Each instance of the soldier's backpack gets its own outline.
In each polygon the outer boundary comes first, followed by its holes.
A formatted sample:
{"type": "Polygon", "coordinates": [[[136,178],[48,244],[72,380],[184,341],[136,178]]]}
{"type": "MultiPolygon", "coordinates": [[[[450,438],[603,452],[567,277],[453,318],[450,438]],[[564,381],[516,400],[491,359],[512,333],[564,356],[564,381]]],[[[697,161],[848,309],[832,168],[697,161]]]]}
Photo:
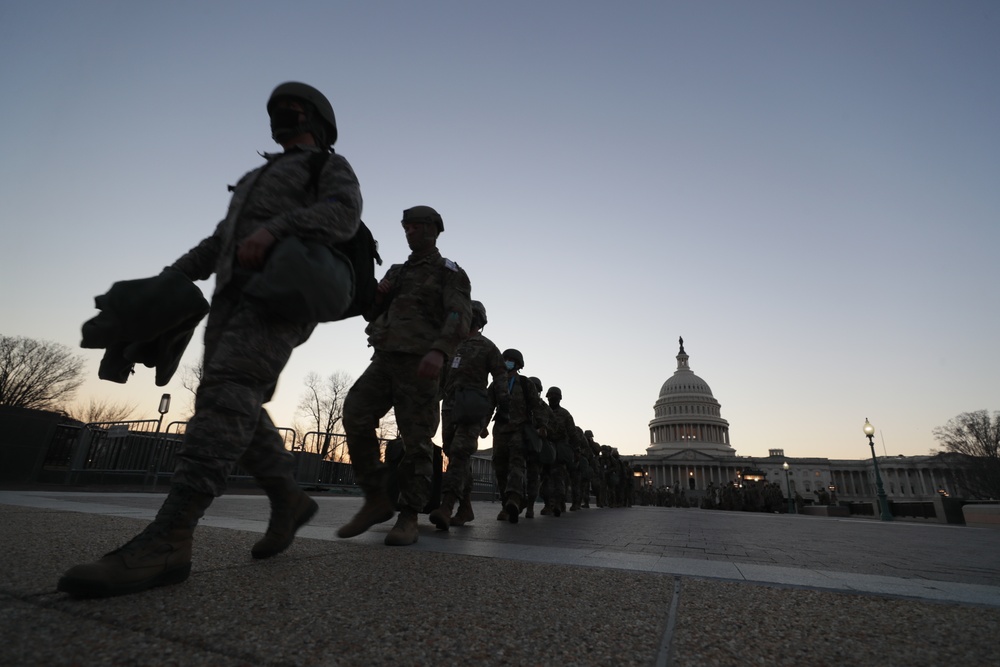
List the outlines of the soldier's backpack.
{"type": "MultiPolygon", "coordinates": [[[[343,254],[350,262],[354,273],[355,283],[354,296],[350,306],[339,319],[345,319],[359,315],[364,315],[374,303],[378,281],[375,275],[375,264],[382,265],[382,260],[378,252],[378,243],[365,223],[361,222],[356,234],[349,240],[337,244],[333,247],[343,254]]],[[[312,154],[309,159],[310,177],[305,188],[314,194],[318,194],[319,177],[330,155],[329,151],[320,151],[312,154]]]]}

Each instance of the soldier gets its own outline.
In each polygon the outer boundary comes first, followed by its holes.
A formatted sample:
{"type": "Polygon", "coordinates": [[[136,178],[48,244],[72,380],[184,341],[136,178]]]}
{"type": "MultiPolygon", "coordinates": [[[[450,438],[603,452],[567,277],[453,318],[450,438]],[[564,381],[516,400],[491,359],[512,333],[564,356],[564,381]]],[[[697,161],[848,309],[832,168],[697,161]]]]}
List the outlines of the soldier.
{"type": "Polygon", "coordinates": [[[590,508],[589,499],[591,495],[599,499],[599,484],[600,476],[598,473],[598,461],[597,456],[599,452],[599,447],[593,439],[593,433],[590,429],[583,431],[584,453],[589,469],[587,480],[583,485],[583,502],[581,506],[584,508],[590,508]]]}
{"type": "Polygon", "coordinates": [[[264,311],[242,298],[245,286],[263,269],[270,250],[285,237],[300,237],[330,246],[350,239],[359,228],[362,202],[358,181],[348,161],[331,151],[338,134],[332,106],[318,90],[302,83],[287,82],[274,89],[267,103],[273,140],[283,147],[283,153],[265,154],[266,164],[246,174],[234,187],[228,213],[209,236],[167,268],[195,281],[217,276],[206,328],[202,376],[195,400],[195,413],[188,424],[169,493],[153,522],[133,540],[94,563],[74,566],[59,580],[59,590],[81,597],[121,595],[185,581],[190,573],[193,529],[214,498],[225,493],[227,477],[237,464],[251,473],[270,498],[271,516],[265,536],[252,547],[254,558],[270,558],[290,546],[296,531],[317,512],[317,504],[299,489],[293,478],[294,460],[264,409],[294,348],[307,340],[317,322],[291,322],[264,311]],[[311,171],[315,156],[325,159],[317,181],[311,171]]]}
{"type": "MultiPolygon", "coordinates": [[[[543,465],[541,452],[526,451],[525,457],[526,463],[526,492],[523,504],[525,518],[534,518],[533,508],[541,490],[543,476],[548,472],[548,465],[543,465]]],[[[553,418],[553,413],[547,404],[540,400],[536,409],[540,416],[539,423],[550,423],[553,418]]],[[[539,395],[541,395],[543,387],[541,380],[536,377],[531,377],[530,380],[534,385],[539,395]]]]}
{"type": "MultiPolygon", "coordinates": [[[[487,390],[489,376],[500,382],[499,387],[505,388],[506,369],[501,353],[492,341],[482,335],[481,330],[487,323],[486,309],[480,301],[472,301],[472,325],[468,337],[461,344],[447,367],[442,414],[442,433],[444,452],[449,459],[447,470],[442,479],[442,496],[440,506],[429,514],[429,519],[441,530],[447,531],[451,524],[453,507],[460,498],[471,513],[471,487],[472,483],[470,458],[477,450],[479,437],[486,437],[483,432],[495,409],[502,414],[509,413],[509,395],[500,391],[496,397],[500,405],[493,405],[487,390]]],[[[468,521],[464,514],[459,520],[461,525],[468,521]]]]}
{"type": "Polygon", "coordinates": [[[503,506],[497,517],[498,520],[517,523],[524,499],[526,478],[525,447],[524,439],[527,429],[532,429],[538,436],[544,436],[546,424],[545,417],[540,411],[541,400],[533,384],[518,372],[524,367],[524,356],[516,349],[507,349],[502,354],[508,374],[501,383],[493,382],[490,387],[491,394],[496,398],[506,390],[510,397],[509,415],[496,415],[494,420],[493,439],[493,457],[492,461],[498,489],[503,506]]]}
{"type": "Polygon", "coordinates": [[[590,466],[587,456],[591,451],[585,438],[583,429],[577,425],[573,430],[572,438],[575,460],[569,475],[571,490],[570,496],[571,502],[570,511],[578,511],[584,507],[584,498],[589,494],[590,466]]]}
{"type": "Polygon", "coordinates": [[[550,438],[556,445],[557,456],[549,471],[548,483],[543,489],[543,496],[547,504],[541,513],[559,517],[566,509],[567,488],[569,483],[569,469],[575,465],[575,457],[576,447],[574,446],[576,425],[571,414],[561,406],[562,393],[559,387],[551,386],[545,394],[554,417],[547,430],[550,438]]]}
{"type": "Polygon", "coordinates": [[[349,391],[343,406],[343,425],[356,478],[366,497],[360,511],[336,532],[341,539],[356,536],[393,517],[394,511],[386,490],[386,470],[380,462],[379,442],[375,432],[382,417],[393,407],[404,446],[404,454],[398,468],[400,493],[398,519],[385,538],[386,546],[412,545],[418,538],[417,515],[430,500],[433,448],[432,438],[440,419],[438,391],[443,367],[469,333],[471,320],[471,288],[468,276],[457,264],[441,255],[435,243],[444,229],[442,217],[430,206],[416,206],[404,211],[401,222],[411,253],[405,263],[392,265],[378,286],[375,304],[366,317],[369,343],[375,350],[370,364],[349,391]]]}

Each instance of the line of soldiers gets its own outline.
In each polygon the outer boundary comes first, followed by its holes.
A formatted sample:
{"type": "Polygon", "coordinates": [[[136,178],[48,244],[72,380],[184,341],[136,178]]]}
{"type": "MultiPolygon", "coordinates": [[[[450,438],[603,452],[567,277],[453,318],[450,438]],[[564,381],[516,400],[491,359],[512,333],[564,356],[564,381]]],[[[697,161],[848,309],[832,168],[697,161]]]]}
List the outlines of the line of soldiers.
{"type": "MultiPolygon", "coordinates": [[[[410,253],[404,262],[392,265],[372,290],[344,252],[366,238],[359,181],[348,161],[333,149],[339,133],[332,105],[319,89],[294,80],[275,87],[266,103],[272,139],[283,148],[228,188],[233,194],[227,214],[211,233],[157,276],[180,280],[185,287],[215,275],[215,287],[208,313],[201,379],[169,492],[152,523],[125,544],[94,561],[73,566],[59,579],[58,590],[75,597],[108,597],[181,583],[190,576],[194,529],[215,498],[225,493],[228,477],[237,465],[248,471],[271,501],[267,532],[249,549],[252,558],[272,558],[291,546],[297,531],[314,517],[319,505],[294,482],[294,461],[265,408],[294,349],[308,340],[318,323],[351,315],[357,294],[369,295],[356,308],[365,317],[372,360],[344,398],[342,422],[356,479],[364,494],[364,505],[336,534],[350,539],[395,517],[384,543],[402,547],[418,540],[417,515],[432,501],[433,436],[442,421],[451,462],[435,525],[446,531],[453,522],[452,509],[469,492],[469,459],[490,418],[494,419],[494,464],[508,522],[516,523],[521,511],[532,517],[535,497],[541,492],[548,514],[587,507],[591,488],[597,488],[599,505],[627,505],[629,475],[613,450],[606,455],[560,405],[561,391],[551,386],[547,404],[539,400],[541,386],[518,374],[524,359],[515,349],[499,355],[495,345],[480,335],[487,318],[481,304],[474,308],[469,277],[458,264],[442,255],[436,245],[445,223],[436,209],[422,204],[405,209],[400,222],[410,253]],[[401,460],[390,470],[381,459],[377,427],[393,409],[403,445],[401,460]],[[323,281],[304,280],[300,270],[309,256],[321,263],[323,281]],[[399,496],[389,499],[388,474],[395,473],[399,496]]],[[[191,333],[167,327],[171,345],[181,352],[191,333]]]]}
{"type": "Polygon", "coordinates": [[[519,350],[512,348],[501,353],[506,375],[494,379],[488,390],[492,401],[499,406],[503,395],[507,397],[507,405],[497,409],[494,421],[492,461],[501,507],[497,520],[517,523],[521,515],[529,519],[534,517],[534,505],[540,497],[542,502],[541,515],[559,517],[565,512],[590,508],[590,495],[595,495],[598,507],[621,507],[631,505],[631,468],[620,458],[616,449],[595,442],[592,431],[582,429],[562,403],[562,389],[551,385],[541,399],[543,386],[539,377],[523,377],[520,372],[524,367],[524,356],[519,350]]]}

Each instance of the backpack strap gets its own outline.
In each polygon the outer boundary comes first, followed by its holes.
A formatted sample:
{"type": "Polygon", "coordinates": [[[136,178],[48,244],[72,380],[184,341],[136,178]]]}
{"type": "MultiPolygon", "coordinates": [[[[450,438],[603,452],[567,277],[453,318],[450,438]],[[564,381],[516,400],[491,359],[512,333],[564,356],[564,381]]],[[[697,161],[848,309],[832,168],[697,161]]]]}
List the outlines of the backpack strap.
{"type": "Polygon", "coordinates": [[[313,194],[314,197],[318,197],[319,180],[322,171],[329,159],[330,155],[330,150],[319,150],[321,151],[312,152],[308,158],[309,178],[306,184],[305,190],[313,194]]]}

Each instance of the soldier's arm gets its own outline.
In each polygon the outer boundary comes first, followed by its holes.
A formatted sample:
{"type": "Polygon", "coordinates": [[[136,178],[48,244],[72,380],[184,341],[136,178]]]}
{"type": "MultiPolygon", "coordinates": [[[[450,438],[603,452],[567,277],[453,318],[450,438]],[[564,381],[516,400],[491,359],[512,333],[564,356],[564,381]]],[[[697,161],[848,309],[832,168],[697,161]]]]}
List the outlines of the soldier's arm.
{"type": "Polygon", "coordinates": [[[431,345],[431,349],[440,351],[447,357],[453,356],[459,344],[467,337],[471,323],[472,314],[471,307],[471,285],[467,274],[450,259],[442,270],[442,298],[444,318],[437,337],[431,345]]]}
{"type": "Polygon", "coordinates": [[[388,309],[392,299],[400,271],[402,270],[402,266],[398,264],[393,264],[388,270],[386,274],[379,282],[374,302],[363,315],[364,319],[368,322],[372,322],[388,309]]]}
{"type": "Polygon", "coordinates": [[[168,267],[179,271],[193,281],[207,279],[214,273],[222,245],[222,228],[225,221],[220,221],[213,234],[188,251],[168,267]]]}

